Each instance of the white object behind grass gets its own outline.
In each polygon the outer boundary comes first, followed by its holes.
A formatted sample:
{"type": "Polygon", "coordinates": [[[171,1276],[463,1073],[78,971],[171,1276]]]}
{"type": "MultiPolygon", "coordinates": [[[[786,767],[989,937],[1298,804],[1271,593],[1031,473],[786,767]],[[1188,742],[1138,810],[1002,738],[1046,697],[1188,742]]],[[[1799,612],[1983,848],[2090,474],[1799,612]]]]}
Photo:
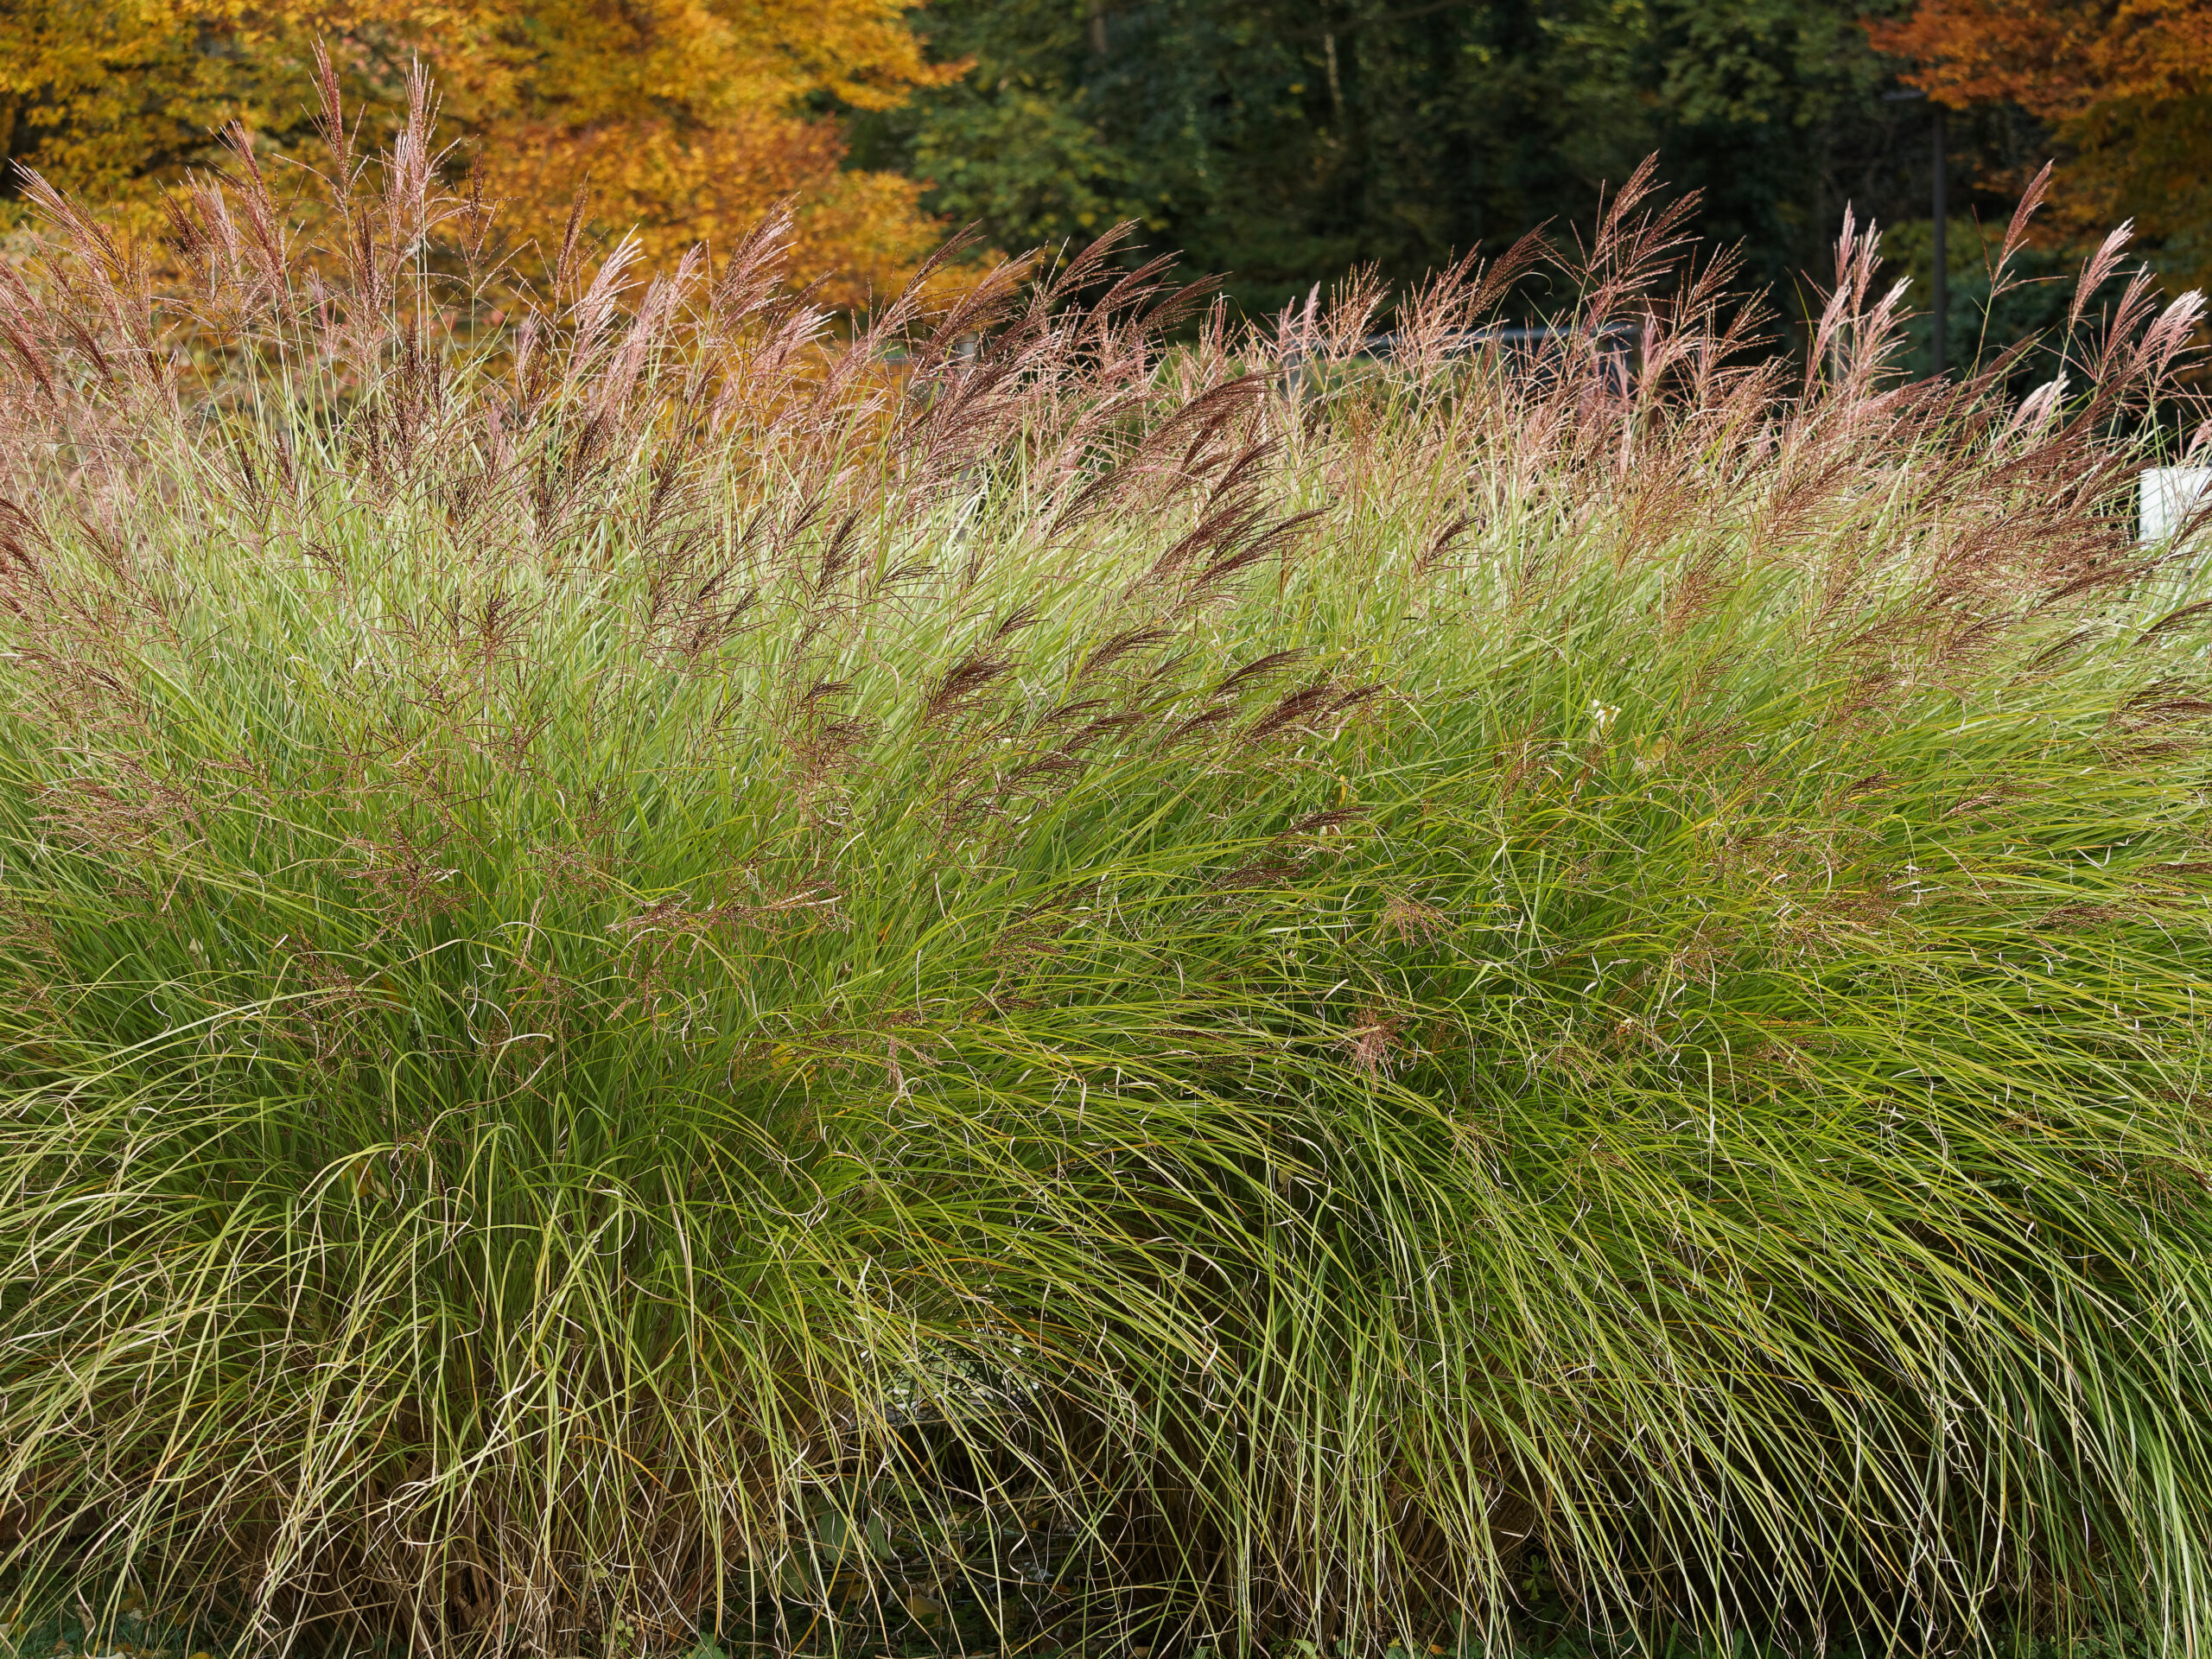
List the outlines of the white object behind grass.
{"type": "Polygon", "coordinates": [[[2145,543],[2168,540],[2179,530],[2190,513],[2201,504],[2212,486],[2212,467],[2149,468],[2140,474],[2139,540],[2145,543]]]}

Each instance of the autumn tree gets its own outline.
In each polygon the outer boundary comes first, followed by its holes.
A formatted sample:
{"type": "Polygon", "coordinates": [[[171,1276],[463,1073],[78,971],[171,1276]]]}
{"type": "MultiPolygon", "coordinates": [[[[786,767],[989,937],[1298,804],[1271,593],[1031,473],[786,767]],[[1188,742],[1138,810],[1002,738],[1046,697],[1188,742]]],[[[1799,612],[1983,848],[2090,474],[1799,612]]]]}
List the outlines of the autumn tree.
{"type": "Polygon", "coordinates": [[[2177,274],[2196,283],[2212,276],[2212,0],[1923,0],[1908,17],[1868,25],[1877,48],[1915,60],[1905,78],[1950,107],[2009,101],[2050,123],[2070,155],[2058,206],[2084,230],[2129,217],[2163,245],[2164,264],[2177,274]]]}
{"type": "Polygon", "coordinates": [[[559,218],[588,178],[593,220],[607,230],[637,229],[652,253],[697,240],[726,241],[785,196],[798,197],[798,267],[804,274],[836,273],[841,298],[893,282],[939,234],[917,205],[918,188],[894,173],[845,170],[839,110],[883,108],[957,70],[928,64],[903,14],[916,0],[541,0],[527,9],[493,0],[19,0],[0,10],[0,151],[126,214],[148,213],[161,188],[215,158],[215,130],[241,119],[279,154],[308,138],[313,46],[322,40],[358,100],[396,109],[406,69],[418,60],[432,72],[443,99],[440,132],[488,195],[511,201],[524,223],[559,218]]]}

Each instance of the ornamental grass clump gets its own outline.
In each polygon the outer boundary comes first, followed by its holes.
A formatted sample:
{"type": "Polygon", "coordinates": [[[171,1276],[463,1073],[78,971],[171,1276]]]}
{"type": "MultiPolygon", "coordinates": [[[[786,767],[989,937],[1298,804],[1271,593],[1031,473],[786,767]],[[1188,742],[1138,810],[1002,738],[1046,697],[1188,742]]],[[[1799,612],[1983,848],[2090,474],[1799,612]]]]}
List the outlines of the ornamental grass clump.
{"type": "Polygon", "coordinates": [[[293,231],[241,135],[234,175],[179,196],[168,244],[130,248],[44,189],[45,241],[0,282],[0,1548],[15,1584],[192,1611],[254,1651],[390,1641],[422,1654],[628,1654],[755,1630],[785,1647],[979,1619],[996,1643],[1498,1647],[1535,1605],[1600,1630],[1966,1649],[2107,1618],[2192,1652],[2212,1631],[2212,1205],[2208,1192],[2207,612],[2170,546],[2136,546],[2125,490],[2198,313],[2135,282],[2069,346],[2075,379],[2005,404],[2003,364],[1949,385],[1885,376],[1897,302],[1850,231],[1802,381],[1763,358],[1641,176],[1573,262],[1536,241],[1402,298],[1387,361],[1365,354],[1379,295],[1362,281],[1251,332],[1112,250],[927,278],[842,333],[781,278],[782,222],[663,272],[556,237],[532,290],[481,203],[441,184],[423,94],[393,155],[359,161],[334,104],[323,240],[293,231]],[[1577,299],[1533,346],[1481,332],[1502,296],[1536,266],[1577,299]]]}

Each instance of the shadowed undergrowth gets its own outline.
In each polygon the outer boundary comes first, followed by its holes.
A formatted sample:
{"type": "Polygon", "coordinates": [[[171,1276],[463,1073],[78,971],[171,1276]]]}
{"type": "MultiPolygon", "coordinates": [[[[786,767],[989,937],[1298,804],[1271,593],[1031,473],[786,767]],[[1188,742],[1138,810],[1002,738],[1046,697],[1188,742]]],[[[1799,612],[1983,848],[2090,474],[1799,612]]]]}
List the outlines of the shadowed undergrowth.
{"type": "Polygon", "coordinates": [[[442,194],[419,130],[372,168],[334,148],[329,246],[289,238],[251,167],[181,201],[166,250],[119,249],[53,196],[40,260],[0,281],[0,415],[12,485],[0,545],[0,1548],[33,1599],[58,1575],[202,1613],[253,1645],[384,1640],[426,1654],[688,1648],[700,1630],[926,1627],[955,1601],[1003,1645],[1485,1647],[1533,1609],[1601,1629],[1963,1647],[2110,1617],[2193,1651],[2212,1613],[2205,1108],[2207,615],[2124,514],[2134,419],[2174,366],[2196,314],[2139,285],[2074,347],[2076,383],[2007,405],[2002,372],[1939,388],[1883,377],[1897,298],[1870,294],[1872,244],[1847,234],[1810,385],[1745,366],[1709,270],[1630,187],[1572,265],[1535,243],[1406,299],[1388,364],[1358,356],[1377,297],[1360,284],[1248,336],[1096,249],[1050,272],[1007,265],[947,301],[920,287],[841,337],[780,280],[780,227],[656,277],[562,245],[537,298],[478,265],[479,207],[442,194]],[[1572,280],[1574,330],[1531,352],[1471,333],[1519,272],[1543,263],[1572,280]],[[1644,327],[1633,381],[1590,344],[1623,317],[1644,327]]]}

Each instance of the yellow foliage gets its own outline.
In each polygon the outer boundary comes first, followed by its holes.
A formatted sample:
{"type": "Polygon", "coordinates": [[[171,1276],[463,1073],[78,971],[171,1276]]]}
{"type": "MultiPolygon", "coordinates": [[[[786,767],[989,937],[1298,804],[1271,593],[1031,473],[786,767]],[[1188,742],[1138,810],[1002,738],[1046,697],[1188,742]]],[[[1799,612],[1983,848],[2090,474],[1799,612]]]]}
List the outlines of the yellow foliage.
{"type": "Polygon", "coordinates": [[[240,0],[21,0],[0,10],[0,149],[124,219],[151,219],[161,188],[215,159],[212,134],[234,118],[262,134],[264,151],[318,159],[310,143],[314,42],[325,41],[352,99],[397,116],[407,69],[419,60],[444,99],[438,130],[457,165],[474,165],[486,195],[512,202],[523,223],[557,222],[588,177],[593,225],[603,232],[636,231],[652,256],[702,239],[724,245],[784,197],[798,197],[797,269],[801,276],[836,275],[830,296],[849,301],[896,283],[938,234],[917,206],[918,186],[895,175],[844,172],[838,124],[808,104],[883,107],[957,70],[927,65],[903,14],[916,0],[550,0],[525,9],[493,0],[270,0],[257,6],[240,0]]]}

